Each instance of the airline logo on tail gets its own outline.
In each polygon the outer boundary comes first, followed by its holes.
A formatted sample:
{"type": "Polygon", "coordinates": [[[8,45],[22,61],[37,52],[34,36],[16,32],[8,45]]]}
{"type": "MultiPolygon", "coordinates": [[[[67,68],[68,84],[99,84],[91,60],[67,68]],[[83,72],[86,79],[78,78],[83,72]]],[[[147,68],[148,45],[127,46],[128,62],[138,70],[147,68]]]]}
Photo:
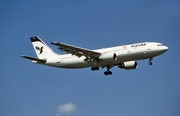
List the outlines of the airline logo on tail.
{"type": "Polygon", "coordinates": [[[43,46],[41,47],[36,47],[38,46],[34,47],[37,48],[35,49],[40,51],[39,56],[43,51],[43,46]]]}

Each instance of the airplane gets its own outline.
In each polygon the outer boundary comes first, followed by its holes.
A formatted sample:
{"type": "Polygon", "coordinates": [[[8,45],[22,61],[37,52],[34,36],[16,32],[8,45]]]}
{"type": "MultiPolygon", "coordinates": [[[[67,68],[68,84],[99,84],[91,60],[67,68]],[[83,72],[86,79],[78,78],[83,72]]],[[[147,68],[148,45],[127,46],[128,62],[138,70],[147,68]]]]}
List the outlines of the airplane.
{"type": "Polygon", "coordinates": [[[34,62],[32,63],[45,65],[60,68],[66,68],[73,69],[91,67],[91,71],[99,70],[99,67],[108,69],[103,73],[106,75],[112,75],[112,71],[109,70],[113,67],[117,65],[119,69],[120,68],[127,70],[132,69],[136,69],[138,66],[137,60],[149,59],[148,65],[152,65],[152,59],[157,56],[162,54],[168,50],[168,47],[163,45],[162,43],[154,42],[145,42],[126,45],[113,47],[99,49],[93,50],[83,48],[58,42],[51,42],[52,45],[58,46],[58,49],[67,53],[68,54],[58,54],[56,53],[50,48],[37,36],[34,37],[30,37],[33,46],[35,51],[38,58],[22,55],[21,57],[31,60],[34,62]]]}

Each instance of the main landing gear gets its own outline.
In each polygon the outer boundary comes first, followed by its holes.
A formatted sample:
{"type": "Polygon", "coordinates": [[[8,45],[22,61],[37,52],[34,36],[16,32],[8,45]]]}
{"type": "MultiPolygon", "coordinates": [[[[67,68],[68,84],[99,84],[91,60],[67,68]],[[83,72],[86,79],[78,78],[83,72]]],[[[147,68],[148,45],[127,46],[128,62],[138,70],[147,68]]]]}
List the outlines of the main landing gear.
{"type": "MultiPolygon", "coordinates": [[[[112,73],[113,72],[109,71],[110,67],[109,64],[107,67],[107,71],[104,72],[104,75],[112,75],[112,73]]],[[[99,67],[95,66],[91,67],[91,69],[92,71],[99,70],[99,67]]]]}
{"type": "MultiPolygon", "coordinates": [[[[96,66],[98,61],[98,59],[95,59],[94,62],[94,66],[92,67],[91,68],[92,71],[99,70],[99,68],[100,67],[96,66]]],[[[107,65],[107,67],[106,65],[107,71],[104,72],[105,75],[112,75],[112,72],[108,70],[112,67],[109,66],[111,65],[107,65]]]]}
{"type": "Polygon", "coordinates": [[[110,71],[106,71],[105,70],[104,75],[112,75],[112,72],[110,71]]]}
{"type": "Polygon", "coordinates": [[[109,71],[110,67],[108,64],[107,69],[108,70],[104,72],[104,75],[112,75],[112,73],[113,72],[109,71]]]}
{"type": "Polygon", "coordinates": [[[99,70],[99,67],[96,66],[98,61],[98,59],[94,59],[94,66],[92,67],[91,68],[92,71],[99,70]]]}
{"type": "Polygon", "coordinates": [[[92,67],[91,68],[92,71],[99,70],[99,67],[94,66],[92,67]]]}
{"type": "Polygon", "coordinates": [[[150,58],[148,64],[151,65],[152,65],[152,59],[154,58],[150,58]]]}

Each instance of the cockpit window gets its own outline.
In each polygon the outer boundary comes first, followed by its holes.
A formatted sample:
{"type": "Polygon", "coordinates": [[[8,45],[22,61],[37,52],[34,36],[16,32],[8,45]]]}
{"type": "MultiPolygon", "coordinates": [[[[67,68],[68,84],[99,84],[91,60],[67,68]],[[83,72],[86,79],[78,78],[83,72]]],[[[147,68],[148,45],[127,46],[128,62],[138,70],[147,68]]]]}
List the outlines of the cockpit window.
{"type": "Polygon", "coordinates": [[[163,44],[157,44],[157,46],[163,46],[163,44]]]}

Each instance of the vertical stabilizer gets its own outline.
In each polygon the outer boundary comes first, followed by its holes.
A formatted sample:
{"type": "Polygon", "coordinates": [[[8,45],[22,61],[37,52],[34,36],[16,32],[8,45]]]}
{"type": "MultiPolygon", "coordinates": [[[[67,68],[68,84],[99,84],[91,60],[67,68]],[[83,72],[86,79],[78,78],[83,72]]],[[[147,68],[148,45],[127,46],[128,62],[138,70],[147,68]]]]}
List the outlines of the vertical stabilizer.
{"type": "Polygon", "coordinates": [[[37,57],[42,59],[48,57],[58,56],[58,54],[57,54],[44,43],[40,38],[36,36],[37,37],[30,37],[32,44],[37,55],[37,57]]]}

